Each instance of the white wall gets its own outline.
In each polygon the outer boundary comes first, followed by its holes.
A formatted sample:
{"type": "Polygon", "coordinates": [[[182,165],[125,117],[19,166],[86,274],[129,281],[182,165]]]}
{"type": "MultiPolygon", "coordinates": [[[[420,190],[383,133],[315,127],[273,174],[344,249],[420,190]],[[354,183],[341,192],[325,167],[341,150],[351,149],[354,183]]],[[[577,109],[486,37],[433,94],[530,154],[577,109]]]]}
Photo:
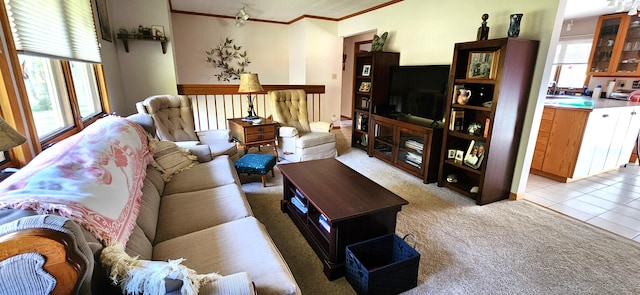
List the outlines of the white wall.
{"type": "Polygon", "coordinates": [[[305,21],[298,21],[289,26],[288,40],[287,40],[289,48],[289,83],[302,85],[307,83],[306,80],[306,30],[305,21]]]}
{"type": "MultiPolygon", "coordinates": [[[[160,42],[129,40],[129,53],[125,52],[122,42],[114,38],[117,48],[116,52],[117,60],[120,70],[119,74],[122,87],[121,93],[112,93],[110,88],[110,98],[118,107],[118,114],[125,115],[135,113],[135,103],[144,99],[149,96],[159,94],[177,94],[176,86],[177,82],[173,54],[174,41],[171,26],[168,1],[142,0],[109,0],[109,8],[112,31],[115,35],[119,28],[125,28],[129,30],[140,25],[147,27],[154,25],[162,25],[169,42],[166,55],[162,53],[160,42]]],[[[111,67],[110,71],[118,67],[104,63],[106,67],[111,67]]]]}
{"type": "Polygon", "coordinates": [[[229,82],[219,81],[214,75],[222,71],[206,62],[206,56],[205,51],[210,50],[223,42],[227,38],[232,39],[236,45],[243,46],[242,50],[246,50],[251,63],[245,70],[259,74],[260,83],[267,84],[286,84],[289,80],[289,61],[288,26],[281,24],[250,22],[241,27],[235,27],[235,20],[231,19],[210,17],[176,13],[171,14],[174,36],[174,45],[178,84],[239,84],[238,80],[229,82]]]}
{"type": "Polygon", "coordinates": [[[340,110],[342,75],[342,46],[343,40],[337,36],[337,22],[314,19],[306,19],[301,21],[305,26],[305,39],[304,43],[305,61],[305,70],[306,84],[313,85],[325,85],[325,92],[320,110],[320,120],[330,122],[334,116],[337,119],[340,114],[340,110]]]}

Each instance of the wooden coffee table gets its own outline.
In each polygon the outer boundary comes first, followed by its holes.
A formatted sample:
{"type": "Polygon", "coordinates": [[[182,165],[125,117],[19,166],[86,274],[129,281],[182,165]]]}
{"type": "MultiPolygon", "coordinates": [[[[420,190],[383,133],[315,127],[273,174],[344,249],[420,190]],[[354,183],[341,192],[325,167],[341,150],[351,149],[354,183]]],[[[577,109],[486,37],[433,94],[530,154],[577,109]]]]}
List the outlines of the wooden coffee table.
{"type": "Polygon", "coordinates": [[[345,247],[351,244],[395,232],[397,213],[407,201],[369,179],[335,159],[325,159],[277,165],[283,175],[283,199],[281,203],[281,210],[289,215],[323,263],[323,271],[330,281],[344,276],[345,247]],[[321,215],[326,217],[328,230],[320,224],[321,215]],[[299,199],[304,207],[300,209],[295,204],[299,199]],[[298,198],[292,202],[293,197],[298,198]]]}

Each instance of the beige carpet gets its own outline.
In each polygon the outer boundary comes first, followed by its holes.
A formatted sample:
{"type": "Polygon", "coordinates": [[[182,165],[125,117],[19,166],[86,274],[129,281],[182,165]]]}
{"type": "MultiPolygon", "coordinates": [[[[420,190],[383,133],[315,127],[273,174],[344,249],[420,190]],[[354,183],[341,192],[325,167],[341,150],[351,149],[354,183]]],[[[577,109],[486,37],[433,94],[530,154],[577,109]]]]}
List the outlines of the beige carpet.
{"type": "MultiPolygon", "coordinates": [[[[425,185],[418,179],[377,159],[368,157],[365,152],[349,148],[350,128],[337,129],[339,155],[337,159],[409,201],[398,216],[396,233],[400,236],[410,232],[417,237],[417,250],[421,255],[417,286],[405,294],[640,294],[640,244],[584,223],[545,209],[526,201],[503,201],[479,207],[470,199],[434,184],[425,185]]],[[[275,243],[285,258],[304,294],[355,294],[345,278],[328,281],[322,271],[322,264],[288,216],[279,210],[282,197],[282,176],[276,168],[276,177],[267,176],[267,188],[262,187],[258,176],[241,175],[244,190],[257,218],[264,223],[275,243]]],[[[322,181],[322,176],[318,174],[318,181],[322,181]]]]}

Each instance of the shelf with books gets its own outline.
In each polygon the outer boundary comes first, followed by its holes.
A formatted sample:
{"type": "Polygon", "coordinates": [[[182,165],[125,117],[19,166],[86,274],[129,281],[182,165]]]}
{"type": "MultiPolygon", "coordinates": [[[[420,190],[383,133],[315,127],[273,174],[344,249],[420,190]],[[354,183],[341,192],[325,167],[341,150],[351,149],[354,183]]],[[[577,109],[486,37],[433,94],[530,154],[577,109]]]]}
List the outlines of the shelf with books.
{"type": "Polygon", "coordinates": [[[475,200],[477,204],[481,205],[504,199],[509,197],[521,133],[521,126],[518,122],[523,119],[531,86],[532,75],[538,48],[539,41],[517,38],[494,39],[459,43],[455,44],[449,82],[450,98],[446,104],[445,125],[438,178],[438,185],[446,187],[475,200]]]}
{"type": "Polygon", "coordinates": [[[399,65],[399,58],[400,54],[396,52],[362,52],[356,54],[354,58],[352,101],[353,113],[353,127],[351,146],[365,150],[369,153],[369,135],[364,133],[370,133],[368,129],[357,129],[358,120],[366,115],[370,117],[373,113],[376,107],[383,106],[388,104],[388,86],[391,67],[399,65]]]}

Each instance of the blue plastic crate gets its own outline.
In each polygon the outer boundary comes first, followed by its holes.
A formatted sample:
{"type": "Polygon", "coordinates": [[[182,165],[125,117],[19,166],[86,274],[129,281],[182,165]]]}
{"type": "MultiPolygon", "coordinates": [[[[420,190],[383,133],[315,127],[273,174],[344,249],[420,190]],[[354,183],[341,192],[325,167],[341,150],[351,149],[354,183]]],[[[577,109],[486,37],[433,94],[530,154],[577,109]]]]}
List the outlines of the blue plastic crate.
{"type": "Polygon", "coordinates": [[[413,288],[417,286],[417,279],[420,255],[415,249],[407,244],[405,240],[407,236],[403,239],[394,234],[389,234],[380,237],[353,244],[346,247],[346,272],[345,276],[347,280],[358,294],[397,294],[413,288]]]}

